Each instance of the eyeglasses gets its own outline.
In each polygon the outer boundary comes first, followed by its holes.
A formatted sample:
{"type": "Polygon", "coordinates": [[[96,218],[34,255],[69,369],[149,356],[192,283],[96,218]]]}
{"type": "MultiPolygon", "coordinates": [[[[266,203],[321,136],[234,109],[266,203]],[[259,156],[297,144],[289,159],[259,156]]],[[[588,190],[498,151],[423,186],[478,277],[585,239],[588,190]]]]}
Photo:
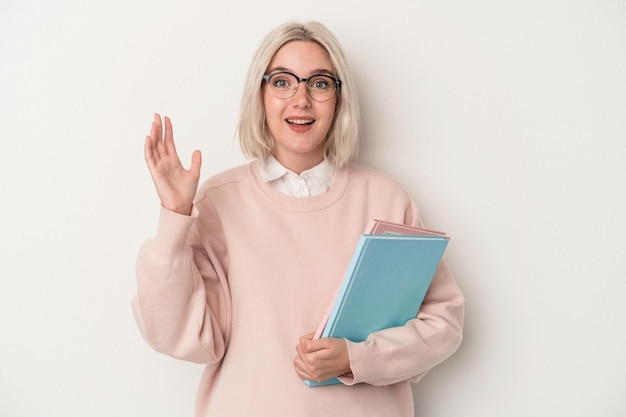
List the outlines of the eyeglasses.
{"type": "Polygon", "coordinates": [[[308,94],[312,99],[319,102],[323,102],[328,100],[337,92],[341,90],[341,81],[328,75],[320,74],[314,74],[307,78],[300,78],[292,73],[284,71],[281,71],[270,74],[263,75],[263,79],[268,85],[271,92],[276,98],[285,99],[292,97],[297,92],[300,82],[305,82],[308,94]]]}

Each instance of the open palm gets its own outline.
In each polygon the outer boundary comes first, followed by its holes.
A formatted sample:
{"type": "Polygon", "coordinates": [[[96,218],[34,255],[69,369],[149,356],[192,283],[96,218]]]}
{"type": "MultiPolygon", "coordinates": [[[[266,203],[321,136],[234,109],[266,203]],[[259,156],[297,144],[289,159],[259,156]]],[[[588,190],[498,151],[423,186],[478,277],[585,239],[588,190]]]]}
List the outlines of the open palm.
{"type": "Polygon", "coordinates": [[[199,181],[201,164],[201,154],[199,150],[193,151],[190,169],[186,170],[182,165],[177,153],[174,142],[172,124],[168,117],[164,117],[164,128],[160,115],[155,114],[150,134],[146,137],[144,151],[146,162],[162,205],[166,209],[185,215],[190,215],[194,198],[197,191],[199,181]]]}

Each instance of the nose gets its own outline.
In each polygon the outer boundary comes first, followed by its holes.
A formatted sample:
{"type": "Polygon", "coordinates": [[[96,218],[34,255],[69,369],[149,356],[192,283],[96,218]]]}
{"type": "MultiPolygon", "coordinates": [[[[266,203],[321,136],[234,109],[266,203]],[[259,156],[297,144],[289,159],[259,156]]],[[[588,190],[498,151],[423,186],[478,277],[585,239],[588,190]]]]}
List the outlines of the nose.
{"type": "Polygon", "coordinates": [[[301,81],[298,83],[298,87],[293,97],[292,98],[295,104],[300,105],[306,107],[310,107],[310,98],[308,92],[308,87],[305,81],[301,81]]]}

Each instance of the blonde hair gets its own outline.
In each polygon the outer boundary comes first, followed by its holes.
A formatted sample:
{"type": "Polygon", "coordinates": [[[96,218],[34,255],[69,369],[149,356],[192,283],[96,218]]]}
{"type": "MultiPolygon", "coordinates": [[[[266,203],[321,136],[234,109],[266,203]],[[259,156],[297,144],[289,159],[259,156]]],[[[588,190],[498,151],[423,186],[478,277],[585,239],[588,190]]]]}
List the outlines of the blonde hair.
{"type": "Polygon", "coordinates": [[[332,33],[321,23],[312,21],[305,23],[290,22],[277,27],[264,38],[252,60],[244,87],[244,92],[242,97],[238,130],[241,149],[246,157],[264,159],[274,153],[274,140],[266,124],[262,93],[262,77],[266,72],[273,57],[282,46],[289,42],[296,41],[315,42],[328,52],[336,77],[342,81],[337,101],[335,116],[327,136],[325,146],[325,159],[341,167],[357,154],[360,123],[360,114],[356,91],[348,70],[340,45],[332,33]]]}

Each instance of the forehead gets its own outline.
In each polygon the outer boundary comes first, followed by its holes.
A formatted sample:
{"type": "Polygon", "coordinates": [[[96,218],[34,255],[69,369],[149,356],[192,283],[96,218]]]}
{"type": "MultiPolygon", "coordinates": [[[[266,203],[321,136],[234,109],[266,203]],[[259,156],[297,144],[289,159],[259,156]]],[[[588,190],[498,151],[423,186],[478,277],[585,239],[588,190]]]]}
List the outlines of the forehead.
{"type": "Polygon", "coordinates": [[[315,42],[307,41],[293,41],[285,44],[276,52],[269,65],[269,70],[279,68],[305,75],[301,73],[310,73],[322,70],[333,72],[333,66],[329,54],[322,46],[315,42]]]}

